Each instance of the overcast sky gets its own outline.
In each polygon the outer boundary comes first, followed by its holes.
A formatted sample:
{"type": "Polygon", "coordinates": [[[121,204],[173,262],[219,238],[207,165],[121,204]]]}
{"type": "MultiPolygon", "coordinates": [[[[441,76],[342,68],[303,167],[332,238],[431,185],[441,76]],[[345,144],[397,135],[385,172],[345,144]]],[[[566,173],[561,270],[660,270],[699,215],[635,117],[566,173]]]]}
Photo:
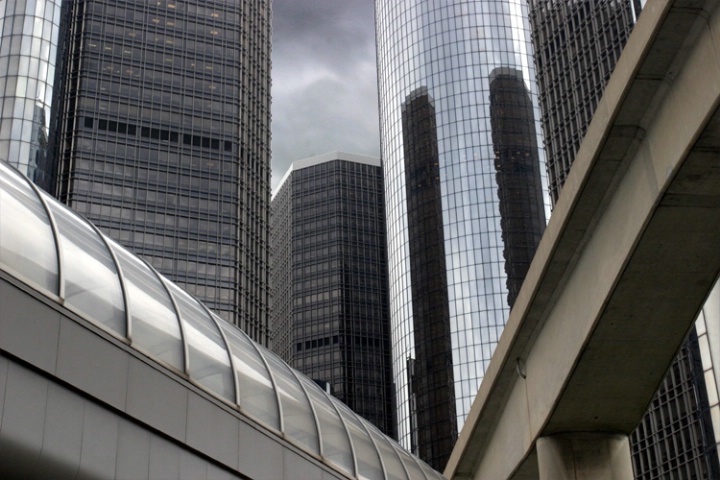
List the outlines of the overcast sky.
{"type": "Polygon", "coordinates": [[[273,189],[293,161],[336,150],[368,155],[379,156],[379,135],[375,57],[373,0],[273,0],[272,109],[272,123],[273,189]]]}

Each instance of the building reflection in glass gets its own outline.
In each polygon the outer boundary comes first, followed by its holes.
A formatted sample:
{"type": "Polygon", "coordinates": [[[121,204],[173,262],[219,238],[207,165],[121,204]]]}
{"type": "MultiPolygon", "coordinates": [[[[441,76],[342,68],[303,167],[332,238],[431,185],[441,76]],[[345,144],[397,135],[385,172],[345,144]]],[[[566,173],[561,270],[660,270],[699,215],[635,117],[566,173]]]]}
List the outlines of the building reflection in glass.
{"type": "Polygon", "coordinates": [[[506,284],[508,292],[508,304],[512,307],[519,292],[545,228],[545,215],[542,199],[541,170],[538,157],[538,148],[531,99],[523,81],[522,72],[516,69],[499,67],[490,74],[490,111],[493,143],[495,152],[495,163],[503,245],[503,254],[505,261],[506,284]]]}
{"type": "Polygon", "coordinates": [[[31,1],[0,1],[0,159],[8,161],[44,189],[51,191],[53,170],[48,162],[48,141],[50,110],[52,101],[61,11],[61,0],[35,0],[31,1]]]}
{"type": "MultiPolygon", "coordinates": [[[[444,271],[447,295],[455,406],[459,431],[464,422],[509,314],[506,263],[495,149],[491,119],[491,73],[500,67],[520,72],[523,91],[528,95],[531,108],[527,120],[534,124],[522,146],[536,151],[529,161],[536,161],[543,182],[544,152],[537,146],[542,144],[531,42],[525,2],[506,0],[469,0],[450,2],[407,0],[376,0],[376,31],[380,106],[381,148],[385,178],[394,374],[398,401],[399,439],[404,446],[412,447],[411,413],[413,401],[408,359],[419,358],[415,322],[417,294],[412,276],[410,209],[407,184],[406,137],[403,127],[403,105],[412,93],[424,86],[434,107],[442,235],[445,257],[444,271]]],[[[527,198],[536,199],[538,212],[545,208],[533,185],[527,198]]]]}
{"type": "Polygon", "coordinates": [[[457,423],[447,420],[456,417],[450,334],[450,326],[441,197],[435,108],[426,88],[421,87],[409,94],[403,105],[402,118],[408,222],[408,241],[413,302],[412,308],[415,346],[415,357],[408,360],[411,433],[411,448],[435,468],[443,470],[457,438],[457,423]]]}

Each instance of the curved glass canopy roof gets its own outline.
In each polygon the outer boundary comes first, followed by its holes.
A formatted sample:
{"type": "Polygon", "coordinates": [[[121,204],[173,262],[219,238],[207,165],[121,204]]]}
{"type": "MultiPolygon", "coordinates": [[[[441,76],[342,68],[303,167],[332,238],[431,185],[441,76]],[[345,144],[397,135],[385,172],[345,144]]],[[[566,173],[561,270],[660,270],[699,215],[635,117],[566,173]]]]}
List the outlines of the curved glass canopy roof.
{"type": "Polygon", "coordinates": [[[384,479],[439,479],[443,477],[320,388],[311,380],[291,368],[272,352],[256,344],[243,332],[221,319],[201,303],[162,276],[144,261],[105,236],[93,225],[42,191],[8,164],[0,161],[0,269],[113,335],[176,374],[182,372],[195,384],[258,423],[351,478],[384,479]]]}

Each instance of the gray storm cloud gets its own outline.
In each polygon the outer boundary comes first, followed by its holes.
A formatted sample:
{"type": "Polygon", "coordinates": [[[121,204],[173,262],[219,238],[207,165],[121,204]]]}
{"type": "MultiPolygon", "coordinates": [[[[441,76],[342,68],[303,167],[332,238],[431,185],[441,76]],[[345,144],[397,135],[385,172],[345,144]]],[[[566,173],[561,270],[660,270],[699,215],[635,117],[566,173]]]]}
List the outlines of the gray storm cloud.
{"type": "Polygon", "coordinates": [[[334,150],[379,156],[379,143],[374,33],[373,0],[273,0],[273,97],[272,112],[273,188],[293,161],[334,150]]]}

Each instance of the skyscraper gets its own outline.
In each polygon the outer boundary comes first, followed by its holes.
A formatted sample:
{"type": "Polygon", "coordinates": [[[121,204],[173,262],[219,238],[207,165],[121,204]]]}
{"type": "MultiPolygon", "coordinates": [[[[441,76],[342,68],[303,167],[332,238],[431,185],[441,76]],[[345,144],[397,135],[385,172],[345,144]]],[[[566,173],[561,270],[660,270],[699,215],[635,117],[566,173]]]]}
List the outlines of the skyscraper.
{"type": "MultiPolygon", "coordinates": [[[[595,0],[558,2],[545,0],[529,0],[529,4],[536,58],[539,90],[548,161],[549,182],[553,203],[557,202],[564,182],[605,88],[642,7],[640,0],[595,0]]],[[[714,437],[705,379],[711,382],[716,397],[718,395],[711,367],[705,375],[697,333],[693,329],[661,385],[643,420],[631,437],[635,477],[644,480],[667,478],[719,478],[720,474],[716,442],[714,437]]],[[[706,358],[710,359],[704,316],[718,312],[713,305],[705,309],[698,322],[705,345],[706,358]]]]}
{"type": "Polygon", "coordinates": [[[139,254],[161,272],[261,343],[268,345],[268,250],[270,178],[270,2],[266,0],[194,1],[163,0],[150,2],[90,0],[63,2],[62,30],[63,64],[59,74],[52,143],[59,168],[57,196],[92,221],[115,240],[139,254]]]}
{"type": "Polygon", "coordinates": [[[46,190],[52,190],[53,169],[48,157],[48,143],[50,112],[52,102],[60,19],[60,0],[37,0],[33,1],[0,1],[0,159],[9,162],[46,190]]]}
{"type": "Polygon", "coordinates": [[[529,0],[529,4],[535,54],[547,159],[548,181],[553,205],[557,200],[561,189],[610,76],[634,25],[636,13],[640,8],[639,0],[597,0],[565,1],[529,0]]]}
{"type": "Polygon", "coordinates": [[[391,372],[383,180],[380,159],[336,152],[294,162],[273,195],[271,222],[271,278],[273,349],[287,362],[326,388],[354,411],[374,424],[386,434],[395,437],[394,395],[391,372]]]}
{"type": "MultiPolygon", "coordinates": [[[[434,367],[432,358],[447,358],[452,367],[450,378],[434,377],[429,398],[433,425],[448,421],[454,409],[458,428],[463,423],[508,316],[511,304],[546,224],[542,190],[543,165],[534,69],[525,2],[477,0],[454,2],[376,0],[376,21],[382,155],[384,166],[388,226],[391,312],[394,371],[397,391],[400,441],[410,448],[421,433],[422,400],[418,395],[418,366],[434,367]],[[438,316],[428,315],[422,304],[427,292],[432,292],[440,303],[446,302],[446,314],[435,301],[438,316]],[[415,252],[424,252],[437,268],[434,275],[423,275],[415,252]],[[427,321],[435,322],[433,348],[424,348],[427,321]],[[438,351],[440,345],[447,345],[449,352],[438,351]],[[426,251],[430,245],[438,246],[431,252],[426,251]],[[415,232],[426,232],[423,239],[415,232]],[[448,409],[448,400],[456,404],[448,409]]],[[[436,432],[429,452],[417,451],[436,468],[442,468],[450,454],[455,432],[436,432]]]]}

